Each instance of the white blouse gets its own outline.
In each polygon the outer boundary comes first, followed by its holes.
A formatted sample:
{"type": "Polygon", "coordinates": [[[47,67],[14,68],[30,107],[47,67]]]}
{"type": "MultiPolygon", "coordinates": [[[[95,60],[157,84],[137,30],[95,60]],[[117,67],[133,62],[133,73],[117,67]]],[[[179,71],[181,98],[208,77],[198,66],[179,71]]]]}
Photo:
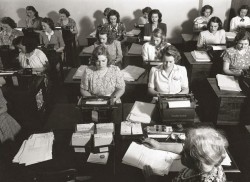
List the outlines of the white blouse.
{"type": "Polygon", "coordinates": [[[224,29],[220,29],[222,30],[218,30],[215,34],[212,33],[208,30],[200,32],[198,39],[197,46],[198,47],[203,47],[204,44],[208,45],[211,44],[225,44],[226,42],[225,30],[224,29]]]}
{"type": "Polygon", "coordinates": [[[47,57],[46,56],[41,50],[37,49],[35,49],[33,54],[29,57],[26,56],[25,53],[20,52],[19,55],[19,61],[22,68],[43,68],[44,66],[48,61],[47,57]]]}
{"type": "Polygon", "coordinates": [[[237,17],[232,18],[230,22],[230,31],[236,31],[238,27],[245,27],[250,26],[250,18],[247,16],[246,15],[243,19],[245,20],[242,21],[242,18],[239,16],[235,16],[237,17]]]}

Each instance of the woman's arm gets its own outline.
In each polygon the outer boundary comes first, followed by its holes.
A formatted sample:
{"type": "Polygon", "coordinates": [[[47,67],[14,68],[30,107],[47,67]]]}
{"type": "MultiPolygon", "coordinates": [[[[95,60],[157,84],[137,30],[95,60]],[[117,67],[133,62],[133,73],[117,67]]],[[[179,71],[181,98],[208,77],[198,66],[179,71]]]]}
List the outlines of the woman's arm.
{"type": "Polygon", "coordinates": [[[0,114],[7,112],[7,109],[6,104],[5,106],[1,106],[0,109],[0,114]]]}
{"type": "Polygon", "coordinates": [[[200,32],[197,43],[197,49],[203,48],[204,42],[205,44],[204,39],[202,33],[203,32],[200,32]]]}
{"type": "Polygon", "coordinates": [[[82,96],[91,96],[91,93],[88,91],[82,88],[80,88],[80,92],[82,96]]]}
{"type": "Polygon", "coordinates": [[[188,94],[189,92],[189,88],[187,87],[183,87],[181,91],[182,92],[177,93],[180,94],[188,94]]]}
{"type": "Polygon", "coordinates": [[[230,65],[230,63],[224,61],[223,64],[223,72],[228,75],[235,76],[240,76],[241,74],[240,70],[239,72],[234,72],[229,69],[230,65]]]}
{"type": "Polygon", "coordinates": [[[155,69],[156,68],[152,67],[149,74],[148,87],[148,94],[151,96],[157,96],[157,94],[160,93],[155,90],[155,78],[154,73],[155,69]]]}
{"type": "Polygon", "coordinates": [[[222,29],[221,32],[222,30],[221,34],[222,32],[221,36],[221,40],[220,43],[222,44],[226,44],[226,35],[225,30],[222,29]]]}
{"type": "Polygon", "coordinates": [[[155,91],[155,89],[148,87],[148,93],[149,95],[155,97],[153,96],[157,96],[158,93],[159,95],[159,92],[155,91]]]}
{"type": "Polygon", "coordinates": [[[58,52],[63,52],[65,45],[62,35],[59,31],[58,34],[58,38],[59,48],[55,51],[58,52]]]}
{"type": "Polygon", "coordinates": [[[120,100],[120,98],[125,92],[125,86],[124,88],[120,88],[115,90],[111,96],[113,96],[114,99],[113,100],[114,104],[119,98],[120,100]]]}
{"type": "Polygon", "coordinates": [[[123,55],[122,57],[121,43],[118,41],[116,41],[115,45],[116,43],[116,62],[122,62],[122,59],[123,55]]]}

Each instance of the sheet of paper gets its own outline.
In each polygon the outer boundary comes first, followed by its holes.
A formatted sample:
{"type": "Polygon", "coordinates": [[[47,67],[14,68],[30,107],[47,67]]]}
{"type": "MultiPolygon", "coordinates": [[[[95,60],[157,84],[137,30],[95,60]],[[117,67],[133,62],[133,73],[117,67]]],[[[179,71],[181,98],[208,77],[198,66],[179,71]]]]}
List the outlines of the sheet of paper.
{"type": "Polygon", "coordinates": [[[150,41],[151,40],[151,36],[144,36],[143,39],[145,41],[150,41]]]}
{"type": "Polygon", "coordinates": [[[131,47],[128,52],[128,54],[133,55],[141,55],[142,53],[142,45],[133,43],[131,47]]]}
{"type": "Polygon", "coordinates": [[[135,135],[142,135],[143,134],[142,127],[141,123],[132,123],[132,134],[135,135]]]}
{"type": "Polygon", "coordinates": [[[100,123],[96,124],[96,133],[113,133],[114,131],[114,123],[100,123]]]}
{"type": "Polygon", "coordinates": [[[226,49],[226,45],[219,45],[221,46],[218,45],[216,46],[212,46],[212,47],[214,51],[219,50],[225,50],[226,49]]]}
{"type": "Polygon", "coordinates": [[[94,123],[89,123],[87,124],[77,124],[76,126],[76,130],[77,132],[92,133],[93,135],[94,129],[94,123]]]}
{"type": "Polygon", "coordinates": [[[83,74],[87,67],[87,65],[81,65],[77,70],[75,74],[73,75],[73,79],[81,79],[83,74]]]}
{"type": "Polygon", "coordinates": [[[93,154],[95,153],[90,153],[89,158],[88,156],[87,162],[91,163],[106,164],[107,164],[108,159],[109,155],[109,153],[107,152],[103,153],[99,153],[93,154]]]}
{"type": "Polygon", "coordinates": [[[121,125],[120,134],[123,135],[131,135],[132,133],[132,123],[131,122],[123,121],[122,123],[121,121],[121,125]]]}
{"type": "Polygon", "coordinates": [[[88,54],[92,54],[92,53],[94,49],[94,45],[90,45],[92,46],[86,47],[81,51],[84,53],[88,54]]]}
{"type": "Polygon", "coordinates": [[[86,104],[95,105],[104,105],[108,103],[108,101],[106,100],[95,100],[91,101],[86,101],[86,104]]]}
{"type": "Polygon", "coordinates": [[[235,91],[242,91],[239,85],[238,79],[237,81],[234,77],[234,76],[223,75],[221,74],[217,74],[216,76],[219,88],[222,90],[235,91]]]}
{"type": "Polygon", "coordinates": [[[138,66],[128,65],[126,68],[121,71],[123,75],[125,81],[134,81],[138,79],[145,71],[145,69],[144,68],[136,67],[138,66]]]}
{"type": "Polygon", "coordinates": [[[170,101],[168,102],[169,106],[169,108],[180,108],[191,107],[191,104],[189,100],[184,100],[186,101],[170,101]]]}
{"type": "Polygon", "coordinates": [[[221,165],[227,166],[231,166],[231,162],[232,162],[227,152],[226,155],[226,156],[222,162],[221,165]]]}
{"type": "Polygon", "coordinates": [[[199,62],[210,62],[211,60],[207,53],[204,51],[192,51],[191,54],[196,61],[199,62]]]}
{"type": "Polygon", "coordinates": [[[95,147],[109,145],[112,143],[113,139],[113,134],[111,133],[100,133],[98,134],[94,134],[94,145],[95,147]]]}
{"type": "Polygon", "coordinates": [[[84,146],[89,142],[91,138],[91,134],[89,133],[85,133],[75,132],[77,133],[73,133],[72,136],[72,146],[84,146]]]}

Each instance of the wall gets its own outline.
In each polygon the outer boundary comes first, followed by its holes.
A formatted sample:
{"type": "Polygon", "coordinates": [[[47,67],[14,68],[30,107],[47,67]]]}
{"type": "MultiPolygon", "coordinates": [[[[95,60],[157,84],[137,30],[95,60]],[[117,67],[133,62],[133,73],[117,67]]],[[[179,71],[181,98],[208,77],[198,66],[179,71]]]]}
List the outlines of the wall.
{"type": "Polygon", "coordinates": [[[158,9],[163,13],[163,22],[167,24],[168,31],[167,36],[170,42],[175,43],[181,42],[181,33],[192,33],[192,20],[198,16],[200,7],[205,4],[210,4],[214,6],[215,10],[214,15],[218,15],[224,21],[226,18],[225,12],[231,7],[231,0],[159,0],[69,0],[29,0],[0,0],[0,17],[9,16],[13,18],[18,24],[18,26],[23,26],[25,17],[25,7],[32,4],[38,11],[40,16],[43,17],[47,16],[51,18],[55,21],[58,19],[58,9],[65,7],[71,14],[71,16],[77,23],[79,31],[78,40],[81,45],[86,45],[86,38],[95,28],[95,26],[99,24],[102,17],[102,11],[107,7],[115,9],[120,13],[122,22],[126,23],[127,30],[132,30],[133,25],[141,14],[141,9],[149,5],[151,8],[158,9]]]}

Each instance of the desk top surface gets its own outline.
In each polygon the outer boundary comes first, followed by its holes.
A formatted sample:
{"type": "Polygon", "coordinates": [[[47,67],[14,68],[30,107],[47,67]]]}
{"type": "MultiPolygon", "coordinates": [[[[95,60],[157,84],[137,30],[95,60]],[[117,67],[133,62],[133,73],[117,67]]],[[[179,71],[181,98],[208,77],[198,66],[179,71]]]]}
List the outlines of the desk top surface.
{"type": "Polygon", "coordinates": [[[210,61],[211,62],[199,62],[195,61],[195,60],[192,55],[191,52],[184,52],[184,54],[187,59],[189,63],[189,64],[194,65],[211,65],[214,64],[210,61]]]}
{"type": "Polygon", "coordinates": [[[218,97],[222,97],[235,98],[246,98],[246,95],[242,92],[229,91],[221,90],[219,89],[216,78],[207,78],[209,84],[212,88],[214,92],[215,92],[218,97]]]}

